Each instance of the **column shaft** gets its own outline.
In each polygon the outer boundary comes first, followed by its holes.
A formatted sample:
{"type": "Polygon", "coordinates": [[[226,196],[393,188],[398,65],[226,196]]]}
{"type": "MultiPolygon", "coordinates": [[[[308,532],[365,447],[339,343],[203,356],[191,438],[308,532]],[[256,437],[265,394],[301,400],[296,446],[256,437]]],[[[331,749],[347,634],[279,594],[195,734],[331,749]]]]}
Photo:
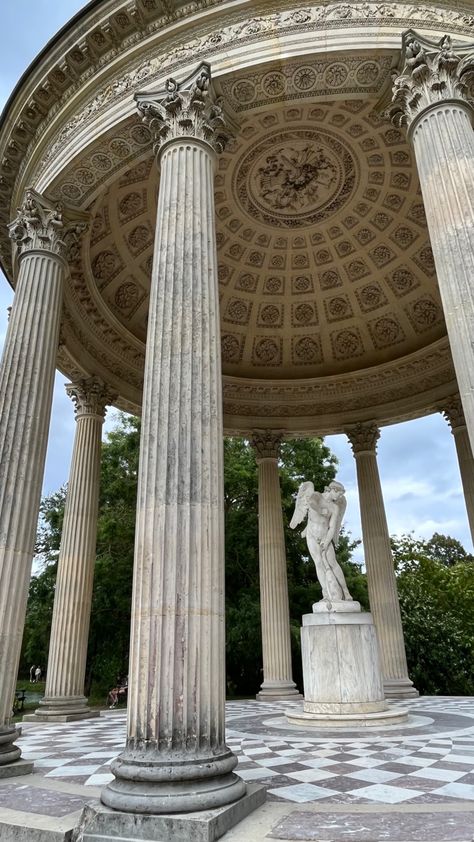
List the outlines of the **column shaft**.
{"type": "Polygon", "coordinates": [[[10,718],[18,668],[37,523],[50,417],[61,308],[63,263],[56,255],[28,251],[21,259],[16,292],[8,328],[0,370],[0,461],[1,471],[0,494],[0,765],[18,758],[21,751],[10,744],[15,731],[8,724],[10,718]]]}
{"type": "Polygon", "coordinates": [[[472,340],[474,333],[474,289],[472,281],[474,274],[474,138],[471,120],[471,109],[461,101],[443,101],[424,112],[417,120],[412,136],[444,313],[458,383],[472,449],[474,449],[474,347],[472,340]]]}
{"type": "Polygon", "coordinates": [[[263,682],[257,699],[264,701],[286,698],[299,698],[298,691],[292,679],[291,649],[286,555],[277,458],[257,458],[258,464],[259,492],[259,554],[263,667],[263,682]]]}
{"type": "Polygon", "coordinates": [[[137,513],[137,527],[132,614],[127,749],[112,766],[116,779],[102,792],[102,800],[110,807],[135,812],[181,812],[218,806],[238,799],[245,791],[245,785],[232,771],[237,761],[224,742],[225,710],[223,486],[223,442],[219,320],[213,189],[213,151],[207,144],[188,137],[170,141],[163,149],[147,341],[137,513]]]}
{"type": "Polygon", "coordinates": [[[453,434],[458,460],[465,502],[468,519],[473,543],[474,543],[474,459],[468,432],[466,426],[453,428],[453,434]]]}
{"type": "Polygon", "coordinates": [[[375,425],[361,425],[348,432],[356,461],[363,541],[370,605],[378,637],[381,663],[385,694],[390,697],[403,698],[419,695],[408,677],[408,672],[395,574],[375,447],[379,432],[375,425]]]}
{"type": "Polygon", "coordinates": [[[96,546],[100,469],[101,433],[104,417],[105,391],[98,381],[93,379],[66,387],[75,402],[77,420],[59,557],[51,633],[45,696],[32,718],[53,721],[67,721],[96,715],[87,706],[84,689],[96,546]]]}

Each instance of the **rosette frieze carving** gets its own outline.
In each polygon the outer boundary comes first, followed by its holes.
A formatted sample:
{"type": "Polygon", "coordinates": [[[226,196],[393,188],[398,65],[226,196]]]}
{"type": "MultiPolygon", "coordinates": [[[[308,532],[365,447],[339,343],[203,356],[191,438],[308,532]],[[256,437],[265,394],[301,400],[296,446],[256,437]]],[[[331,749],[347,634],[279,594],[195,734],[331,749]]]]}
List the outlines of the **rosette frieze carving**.
{"type": "Polygon", "coordinates": [[[441,409],[441,411],[446,420],[449,424],[453,433],[457,429],[461,427],[465,427],[466,423],[461,400],[459,395],[453,395],[443,402],[441,409]]]}
{"type": "Polygon", "coordinates": [[[470,89],[474,82],[474,44],[453,46],[450,35],[444,35],[438,43],[424,38],[411,29],[403,35],[402,68],[401,73],[394,78],[392,92],[392,102],[388,109],[388,115],[396,126],[406,125],[410,128],[415,120],[426,108],[446,100],[462,100],[468,107],[470,89]]]}
{"type": "Polygon", "coordinates": [[[193,74],[180,83],[170,77],[166,82],[165,89],[152,93],[139,93],[134,96],[143,121],[150,129],[153,139],[155,152],[157,155],[165,142],[184,137],[191,137],[208,144],[217,152],[222,152],[230,136],[222,105],[222,99],[215,96],[211,81],[211,72],[209,64],[203,62],[193,74]]]}
{"type": "Polygon", "coordinates": [[[263,459],[278,459],[280,455],[280,448],[284,435],[284,431],[264,430],[254,430],[251,440],[251,444],[255,452],[257,462],[263,459]]]}
{"type": "Polygon", "coordinates": [[[111,404],[116,397],[104,383],[98,378],[92,377],[77,380],[66,385],[66,392],[73,402],[76,420],[83,416],[88,415],[98,416],[103,419],[105,417],[106,407],[111,404]]]}
{"type": "Polygon", "coordinates": [[[9,225],[9,235],[15,246],[18,257],[32,251],[40,251],[55,255],[71,262],[76,260],[79,253],[81,237],[87,227],[87,215],[74,212],[72,215],[66,211],[61,203],[50,201],[32,189],[28,189],[21,207],[17,211],[17,216],[9,225]]]}
{"type": "Polygon", "coordinates": [[[361,452],[372,452],[376,453],[377,442],[380,436],[380,431],[378,427],[375,423],[364,423],[360,422],[349,428],[345,431],[350,443],[355,457],[361,452]]]}

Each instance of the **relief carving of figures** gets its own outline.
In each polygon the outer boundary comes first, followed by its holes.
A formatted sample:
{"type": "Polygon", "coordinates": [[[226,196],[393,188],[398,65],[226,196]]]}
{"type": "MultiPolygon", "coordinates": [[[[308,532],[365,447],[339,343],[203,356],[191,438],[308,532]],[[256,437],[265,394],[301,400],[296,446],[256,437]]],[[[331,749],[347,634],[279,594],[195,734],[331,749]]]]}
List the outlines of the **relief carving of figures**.
{"type": "Polygon", "coordinates": [[[336,168],[324,153],[322,149],[307,146],[300,149],[284,147],[277,150],[267,157],[265,166],[259,168],[258,173],[262,197],[268,204],[276,209],[288,209],[294,211],[299,211],[318,201],[321,187],[325,193],[329,187],[336,179],[336,168]]]}
{"type": "Polygon", "coordinates": [[[306,539],[309,552],[315,564],[317,577],[322,589],[323,599],[328,611],[334,603],[349,601],[354,605],[341,568],[337,561],[335,552],[346,507],[345,488],[340,482],[332,481],[322,493],[315,491],[313,483],[309,481],[300,484],[296,500],[295,509],[289,528],[294,529],[307,518],[307,524],[302,534],[306,539]]]}

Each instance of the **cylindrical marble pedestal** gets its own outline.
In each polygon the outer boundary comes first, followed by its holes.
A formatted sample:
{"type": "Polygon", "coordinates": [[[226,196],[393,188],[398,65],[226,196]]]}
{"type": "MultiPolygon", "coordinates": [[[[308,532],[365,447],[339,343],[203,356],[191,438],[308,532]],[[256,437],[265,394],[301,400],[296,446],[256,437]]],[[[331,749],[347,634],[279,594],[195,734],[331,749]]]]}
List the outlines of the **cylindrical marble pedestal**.
{"type": "Polygon", "coordinates": [[[304,689],[303,712],[288,712],[287,717],[291,723],[317,727],[329,727],[395,724],[407,719],[407,712],[389,710],[385,701],[379,661],[378,646],[371,613],[330,611],[304,615],[301,633],[304,689]]]}

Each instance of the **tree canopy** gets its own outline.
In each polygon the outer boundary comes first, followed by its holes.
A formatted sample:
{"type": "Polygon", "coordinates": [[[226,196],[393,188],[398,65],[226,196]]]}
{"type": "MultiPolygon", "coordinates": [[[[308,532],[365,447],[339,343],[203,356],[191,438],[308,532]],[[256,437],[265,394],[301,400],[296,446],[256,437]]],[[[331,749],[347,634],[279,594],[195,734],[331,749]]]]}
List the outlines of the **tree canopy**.
{"type": "MultiPolygon", "coordinates": [[[[429,541],[403,535],[392,541],[410,676],[421,693],[474,694],[474,560],[455,539],[435,533],[429,541]]],[[[140,428],[139,420],[122,415],[115,430],[108,433],[102,449],[101,482],[97,547],[86,682],[87,695],[93,685],[102,694],[115,683],[118,674],[127,674],[140,428]]],[[[258,544],[258,470],[253,449],[244,438],[224,439],[224,484],[225,536],[227,689],[230,695],[255,695],[262,681],[262,665],[258,544]]],[[[289,530],[296,491],[301,482],[310,478],[319,491],[335,477],[338,461],[320,438],[288,440],[282,444],[279,470],[287,561],[294,680],[302,687],[300,640],[301,618],[322,595],[301,529],[289,530]]],[[[42,501],[37,544],[36,571],[31,581],[20,672],[27,677],[30,664],[46,664],[66,489],[62,488],[42,501]]],[[[337,553],[353,598],[369,609],[365,574],[351,559],[356,542],[342,532],[337,553]]]]}

